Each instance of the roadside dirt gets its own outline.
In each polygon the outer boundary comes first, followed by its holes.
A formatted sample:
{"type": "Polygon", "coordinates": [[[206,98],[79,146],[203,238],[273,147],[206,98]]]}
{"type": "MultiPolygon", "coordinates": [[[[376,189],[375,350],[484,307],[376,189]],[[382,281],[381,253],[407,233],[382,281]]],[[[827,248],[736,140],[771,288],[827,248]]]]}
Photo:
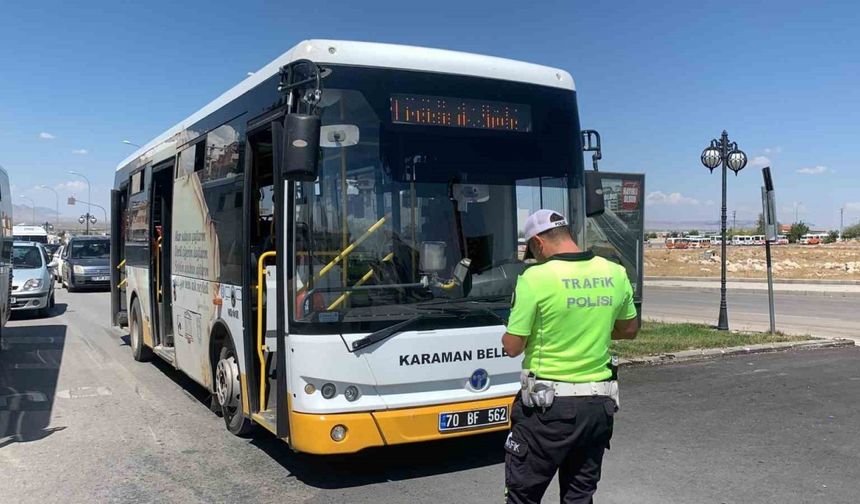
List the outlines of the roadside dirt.
{"type": "MultiPolygon", "coordinates": [[[[808,246],[800,245],[784,245],[772,247],[774,278],[795,279],[860,280],[860,241],[850,243],[808,246]]],[[[670,250],[655,244],[651,248],[646,247],[644,259],[644,276],[720,277],[720,247],[704,249],[670,250]]],[[[766,278],[765,246],[751,246],[745,247],[729,246],[727,253],[727,269],[729,278],[766,278]]]]}

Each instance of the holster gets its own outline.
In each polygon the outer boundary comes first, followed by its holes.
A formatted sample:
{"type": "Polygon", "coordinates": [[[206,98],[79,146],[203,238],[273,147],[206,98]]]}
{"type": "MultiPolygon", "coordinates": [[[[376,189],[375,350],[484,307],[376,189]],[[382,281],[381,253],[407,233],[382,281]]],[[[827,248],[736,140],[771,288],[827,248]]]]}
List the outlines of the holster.
{"type": "Polygon", "coordinates": [[[524,406],[531,408],[540,408],[544,410],[553,404],[555,395],[555,390],[551,384],[536,380],[535,374],[528,370],[523,370],[520,377],[521,389],[521,398],[524,406]]]}
{"type": "Polygon", "coordinates": [[[610,383],[610,398],[615,402],[616,406],[616,411],[620,410],[620,403],[619,386],[617,380],[612,380],[610,383]]]}

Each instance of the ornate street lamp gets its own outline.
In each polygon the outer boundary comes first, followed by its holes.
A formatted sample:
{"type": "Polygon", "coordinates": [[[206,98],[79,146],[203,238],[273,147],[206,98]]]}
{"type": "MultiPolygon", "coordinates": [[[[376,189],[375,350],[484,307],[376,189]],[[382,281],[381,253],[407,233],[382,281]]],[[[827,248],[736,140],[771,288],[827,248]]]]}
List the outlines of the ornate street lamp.
{"type": "Polygon", "coordinates": [[[747,155],[739,149],[736,142],[730,142],[727,132],[724,130],[719,140],[713,139],[708,147],[702,152],[701,159],[702,164],[712,172],[716,168],[722,164],[722,192],[721,225],[721,298],[718,324],[716,329],[723,330],[729,330],[728,321],[726,296],[727,254],[727,238],[726,234],[727,220],[727,169],[731,169],[736,175],[747,165],[747,155]]]}

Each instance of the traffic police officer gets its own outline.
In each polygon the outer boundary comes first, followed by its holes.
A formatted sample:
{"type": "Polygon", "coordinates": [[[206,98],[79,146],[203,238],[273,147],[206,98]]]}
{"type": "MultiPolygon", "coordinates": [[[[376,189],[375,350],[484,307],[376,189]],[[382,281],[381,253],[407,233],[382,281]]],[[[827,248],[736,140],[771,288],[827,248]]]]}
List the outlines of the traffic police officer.
{"type": "Polygon", "coordinates": [[[613,376],[609,351],[610,339],[633,339],[639,330],[631,285],[623,267],[579,248],[572,238],[567,221],[556,211],[541,209],[526,218],[525,230],[528,252],[539,261],[526,269],[518,279],[506,332],[502,341],[506,353],[512,357],[524,353],[521,395],[517,396],[511,411],[512,427],[505,444],[506,456],[505,473],[507,502],[515,504],[540,502],[551,480],[559,470],[561,503],[590,503],[599,480],[603,455],[612,435],[613,419],[618,403],[618,388],[613,376]]]}

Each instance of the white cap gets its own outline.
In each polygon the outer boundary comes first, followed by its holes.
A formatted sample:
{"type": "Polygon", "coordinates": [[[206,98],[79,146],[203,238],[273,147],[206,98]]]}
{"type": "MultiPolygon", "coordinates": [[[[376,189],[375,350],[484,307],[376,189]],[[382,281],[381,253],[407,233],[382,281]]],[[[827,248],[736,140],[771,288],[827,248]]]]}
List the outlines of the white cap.
{"type": "Polygon", "coordinates": [[[528,216],[525,222],[524,231],[525,240],[527,241],[539,234],[551,229],[568,225],[567,220],[559,213],[555,211],[547,209],[540,209],[528,216]],[[557,220],[553,221],[552,217],[557,215],[557,220]]]}

